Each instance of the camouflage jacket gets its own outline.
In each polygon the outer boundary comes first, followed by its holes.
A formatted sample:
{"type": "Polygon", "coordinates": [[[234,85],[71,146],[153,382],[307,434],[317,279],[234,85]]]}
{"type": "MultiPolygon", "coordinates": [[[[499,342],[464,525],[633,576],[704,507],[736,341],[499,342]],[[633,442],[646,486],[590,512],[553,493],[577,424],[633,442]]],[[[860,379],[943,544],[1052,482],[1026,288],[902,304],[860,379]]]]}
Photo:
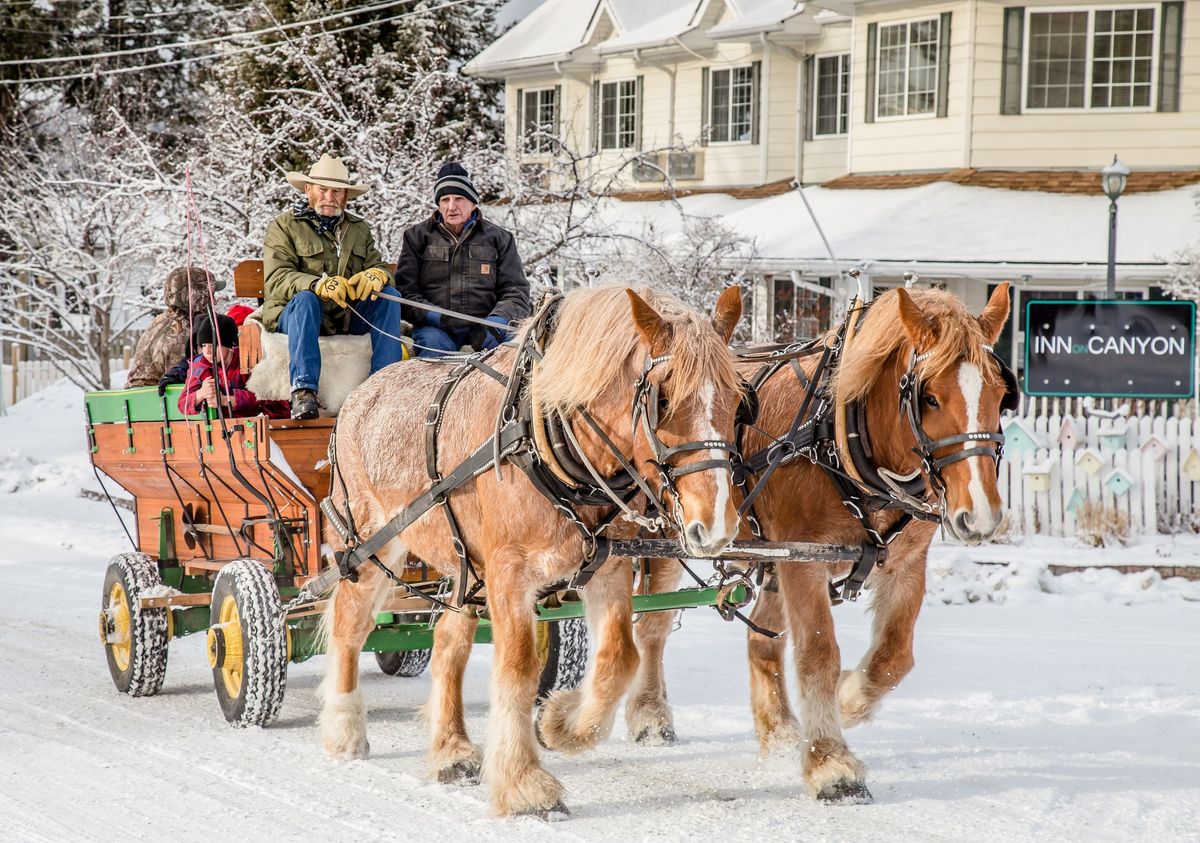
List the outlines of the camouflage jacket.
{"type": "Polygon", "coordinates": [[[187,313],[174,308],[169,308],[154,319],[139,339],[134,351],[125,388],[129,388],[156,385],[167,370],[188,356],[188,343],[189,329],[187,313]]]}

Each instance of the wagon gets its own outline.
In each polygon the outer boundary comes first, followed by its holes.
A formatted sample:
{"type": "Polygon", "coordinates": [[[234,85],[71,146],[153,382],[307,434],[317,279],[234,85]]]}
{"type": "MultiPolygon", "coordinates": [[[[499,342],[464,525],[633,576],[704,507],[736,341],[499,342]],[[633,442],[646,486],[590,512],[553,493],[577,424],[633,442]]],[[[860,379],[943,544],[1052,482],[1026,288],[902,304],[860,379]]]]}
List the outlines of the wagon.
{"type": "MultiPolygon", "coordinates": [[[[155,387],[85,394],[87,440],[94,469],[124,489],[134,500],[133,528],[126,528],[134,549],[111,558],[103,585],[98,631],[116,690],[134,696],[153,696],[163,687],[171,640],[203,632],[216,695],[226,719],[236,726],[267,725],[277,717],[284,696],[288,663],[304,661],[322,652],[319,624],[325,600],[295,601],[304,586],[337,563],[322,540],[325,516],[319,505],[329,492],[330,474],[326,457],[334,419],[284,420],[181,414],[177,405],[179,385],[160,395],[155,387]]],[[[385,673],[408,678],[420,674],[429,663],[439,600],[448,596],[451,584],[420,561],[412,561],[388,595],[364,646],[385,673]]],[[[575,687],[582,679],[587,657],[587,636],[580,597],[567,587],[542,596],[538,607],[539,699],[556,689],[575,687]]],[[[635,612],[658,611],[708,605],[730,598],[730,589],[709,587],[635,596],[635,612]]],[[[246,261],[235,274],[239,296],[261,297],[261,261],[246,261]]],[[[253,332],[243,331],[243,366],[253,366],[259,350],[253,332]]],[[[475,641],[490,643],[491,629],[484,605],[475,641]]]]}

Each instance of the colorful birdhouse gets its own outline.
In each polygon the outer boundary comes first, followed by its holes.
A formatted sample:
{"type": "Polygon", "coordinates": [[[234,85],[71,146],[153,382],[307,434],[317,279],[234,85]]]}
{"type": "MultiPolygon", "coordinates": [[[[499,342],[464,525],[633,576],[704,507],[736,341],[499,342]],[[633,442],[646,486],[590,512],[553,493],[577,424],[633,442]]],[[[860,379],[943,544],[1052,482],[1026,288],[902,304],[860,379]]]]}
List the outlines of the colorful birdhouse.
{"type": "Polygon", "coordinates": [[[1087,500],[1087,495],[1084,489],[1076,487],[1066,505],[1067,511],[1073,512],[1082,505],[1087,500]]]}
{"type": "Polygon", "coordinates": [[[1026,466],[1022,469],[1022,473],[1026,480],[1027,485],[1030,491],[1037,492],[1044,492],[1049,490],[1051,477],[1051,463],[1047,462],[1039,464],[1033,464],[1026,466]]]}
{"type": "Polygon", "coordinates": [[[1023,419],[1014,417],[1004,426],[1003,431],[1005,438],[1005,450],[1012,452],[1035,451],[1044,447],[1041,441],[1041,437],[1033,430],[1032,426],[1023,419]]]}
{"type": "Polygon", "coordinates": [[[1063,451],[1070,451],[1075,449],[1077,442],[1077,436],[1074,423],[1071,417],[1067,416],[1063,420],[1058,436],[1057,440],[1059,447],[1063,451]]]}
{"type": "Polygon", "coordinates": [[[1103,480],[1104,485],[1109,489],[1118,497],[1125,495],[1134,485],[1133,480],[1127,473],[1120,469],[1114,469],[1103,480]]]}
{"type": "Polygon", "coordinates": [[[1126,445],[1126,438],[1127,422],[1123,419],[1114,419],[1101,425],[1097,432],[1101,450],[1106,451],[1115,451],[1124,449],[1126,445]]]}
{"type": "Polygon", "coordinates": [[[1088,448],[1080,452],[1075,461],[1076,466],[1085,473],[1090,476],[1095,475],[1104,464],[1105,462],[1099,454],[1093,449],[1088,448]]]}
{"type": "Polygon", "coordinates": [[[1184,461],[1183,466],[1183,474],[1192,482],[1200,481],[1200,453],[1193,447],[1184,461]]]}
{"type": "Polygon", "coordinates": [[[1160,460],[1166,453],[1167,449],[1165,444],[1158,436],[1152,436],[1143,443],[1140,449],[1142,453],[1151,455],[1154,460],[1160,460]]]}

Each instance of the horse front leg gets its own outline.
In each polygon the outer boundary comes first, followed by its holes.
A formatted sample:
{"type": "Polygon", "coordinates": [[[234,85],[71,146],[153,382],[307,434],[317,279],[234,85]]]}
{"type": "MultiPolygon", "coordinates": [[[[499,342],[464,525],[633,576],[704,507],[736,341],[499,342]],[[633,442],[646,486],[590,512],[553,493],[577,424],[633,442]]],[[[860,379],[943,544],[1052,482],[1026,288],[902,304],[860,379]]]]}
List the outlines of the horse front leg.
{"type": "Polygon", "coordinates": [[[461,612],[446,611],[439,619],[435,631],[431,668],[433,686],[426,713],[432,732],[428,764],[430,777],[442,783],[477,783],[481,770],[482,752],[469,738],[465,727],[463,696],[463,677],[473,644],[478,617],[461,612]]]}
{"type": "Polygon", "coordinates": [[[611,731],[617,707],[637,668],[639,657],[632,630],[631,611],[632,583],[632,564],[630,558],[618,557],[606,563],[581,592],[585,604],[588,626],[598,644],[580,688],[557,691],[547,699],[538,718],[537,727],[543,744],[549,749],[575,754],[591,748],[608,736],[611,731]]]}
{"type": "MultiPolygon", "coordinates": [[[[673,629],[679,614],[678,610],[645,613],[633,625],[639,660],[637,672],[627,701],[625,715],[629,735],[636,743],[644,745],[673,745],[677,739],[673,724],[673,716],[668,702],[664,670],[664,654],[666,642],[673,629]]],[[[676,589],[682,576],[682,567],[676,559],[643,559],[641,577],[651,593],[665,593],[676,589]]]]}
{"type": "Polygon", "coordinates": [[[567,812],[562,800],[563,785],[540,765],[532,720],[540,670],[535,645],[535,596],[537,584],[529,577],[525,558],[515,552],[488,561],[488,601],[493,633],[494,649],[488,729],[484,758],[484,779],[489,786],[493,810],[500,815],[526,814],[544,817],[567,812]]]}
{"type": "Polygon", "coordinates": [[[819,800],[831,802],[864,802],[872,799],[865,783],[866,767],[848,748],[842,732],[837,692],[840,675],[840,650],[836,640],[828,590],[828,572],[826,566],[814,564],[779,565],[778,572],[789,628],[793,638],[794,656],[798,678],[802,730],[808,743],[802,753],[803,778],[809,793],[819,800]]]}
{"type": "MultiPolygon", "coordinates": [[[[747,628],[747,642],[750,677],[751,703],[756,732],[762,754],[766,755],[775,749],[801,746],[802,740],[800,728],[789,703],[784,662],[786,639],[765,636],[747,628]]],[[[753,622],[764,629],[782,631],[787,627],[784,606],[777,576],[773,574],[758,595],[750,617],[753,622]]]]}
{"type": "Polygon", "coordinates": [[[925,592],[927,551],[936,525],[911,524],[894,544],[885,567],[872,572],[870,579],[873,618],[871,644],[858,665],[852,670],[842,671],[838,691],[841,719],[845,729],[869,721],[877,711],[886,695],[898,685],[914,666],[913,649],[914,630],[925,592]]]}
{"type": "Polygon", "coordinates": [[[343,580],[338,585],[322,619],[322,625],[327,642],[326,673],[318,689],[318,697],[322,702],[319,724],[323,747],[329,756],[339,761],[366,758],[370,750],[366,732],[366,710],[358,680],[358,663],[366,638],[375,626],[374,616],[388,581],[380,571],[370,564],[360,567],[358,582],[343,580]]]}

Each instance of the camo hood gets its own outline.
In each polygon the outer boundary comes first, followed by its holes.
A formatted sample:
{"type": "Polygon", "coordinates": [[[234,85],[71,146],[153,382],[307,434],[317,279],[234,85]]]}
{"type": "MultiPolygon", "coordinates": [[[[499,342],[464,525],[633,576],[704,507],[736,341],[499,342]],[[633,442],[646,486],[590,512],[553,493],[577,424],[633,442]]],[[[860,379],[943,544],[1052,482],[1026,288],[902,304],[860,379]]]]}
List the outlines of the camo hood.
{"type": "Polygon", "coordinates": [[[191,304],[197,311],[202,311],[202,304],[207,301],[208,291],[213,282],[213,276],[201,267],[196,266],[176,267],[169,274],[164,285],[164,301],[167,307],[176,309],[185,313],[189,312],[189,294],[188,289],[189,279],[192,287],[191,304]]]}

